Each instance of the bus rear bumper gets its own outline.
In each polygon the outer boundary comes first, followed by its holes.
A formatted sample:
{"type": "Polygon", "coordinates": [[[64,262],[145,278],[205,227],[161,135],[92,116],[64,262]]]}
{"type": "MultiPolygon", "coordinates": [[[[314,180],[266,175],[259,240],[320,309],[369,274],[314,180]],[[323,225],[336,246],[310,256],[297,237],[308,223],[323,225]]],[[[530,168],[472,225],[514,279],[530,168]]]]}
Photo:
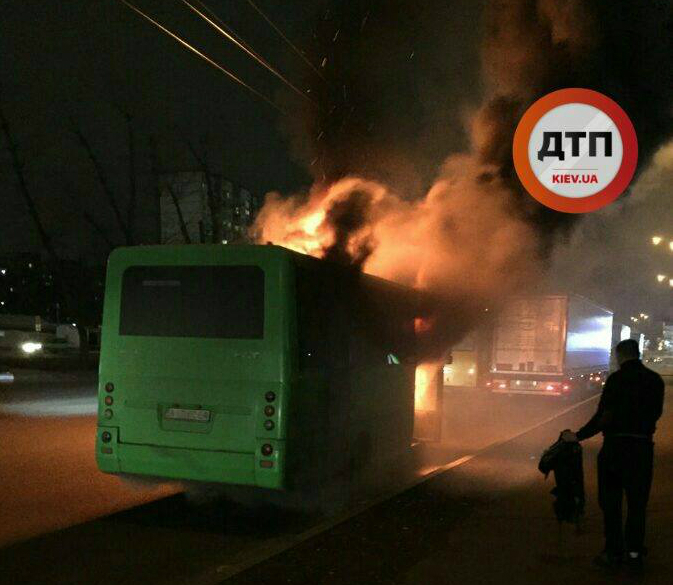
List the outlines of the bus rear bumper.
{"type": "Polygon", "coordinates": [[[273,460],[273,467],[261,466],[260,458],[252,453],[244,453],[198,450],[149,445],[119,443],[115,432],[112,441],[106,444],[101,441],[99,431],[97,443],[96,458],[99,469],[104,472],[138,474],[158,477],[261,487],[271,489],[283,489],[284,485],[281,461],[276,450],[273,457],[265,457],[264,460],[273,460]]]}

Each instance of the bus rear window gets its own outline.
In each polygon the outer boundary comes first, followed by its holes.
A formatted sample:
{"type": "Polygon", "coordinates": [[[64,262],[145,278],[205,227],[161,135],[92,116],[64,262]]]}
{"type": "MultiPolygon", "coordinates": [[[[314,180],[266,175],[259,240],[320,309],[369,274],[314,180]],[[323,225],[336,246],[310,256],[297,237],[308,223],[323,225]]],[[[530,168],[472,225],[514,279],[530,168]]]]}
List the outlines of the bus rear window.
{"type": "Polygon", "coordinates": [[[264,320],[264,274],[261,268],[254,266],[137,266],[127,268],[123,274],[119,334],[140,336],[257,339],[263,338],[264,320]]]}

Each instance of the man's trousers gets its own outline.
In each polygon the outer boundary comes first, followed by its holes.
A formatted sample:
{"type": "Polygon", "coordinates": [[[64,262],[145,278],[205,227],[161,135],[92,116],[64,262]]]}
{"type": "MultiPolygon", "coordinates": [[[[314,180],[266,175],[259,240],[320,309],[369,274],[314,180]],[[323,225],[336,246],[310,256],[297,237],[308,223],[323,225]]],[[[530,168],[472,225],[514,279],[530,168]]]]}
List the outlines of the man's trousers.
{"type": "Polygon", "coordinates": [[[606,550],[611,555],[622,555],[625,551],[642,553],[645,531],[646,509],[651,486],[653,466],[653,442],[646,439],[626,437],[606,437],[598,458],[599,503],[604,515],[604,523],[606,550]],[[622,506],[624,493],[626,495],[627,509],[626,523],[623,531],[622,506]]]}

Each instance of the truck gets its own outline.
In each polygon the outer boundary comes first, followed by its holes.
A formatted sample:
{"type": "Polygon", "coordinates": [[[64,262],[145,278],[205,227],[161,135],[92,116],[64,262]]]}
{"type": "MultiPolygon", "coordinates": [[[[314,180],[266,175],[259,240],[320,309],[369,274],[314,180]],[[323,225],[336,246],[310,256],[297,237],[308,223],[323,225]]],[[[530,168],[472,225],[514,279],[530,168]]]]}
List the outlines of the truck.
{"type": "Polygon", "coordinates": [[[610,368],[610,360],[613,332],[613,313],[585,298],[572,294],[556,294],[552,295],[518,296],[509,298],[496,318],[493,328],[490,371],[485,383],[488,389],[495,393],[512,394],[531,394],[561,397],[593,390],[600,389],[610,368]]]}

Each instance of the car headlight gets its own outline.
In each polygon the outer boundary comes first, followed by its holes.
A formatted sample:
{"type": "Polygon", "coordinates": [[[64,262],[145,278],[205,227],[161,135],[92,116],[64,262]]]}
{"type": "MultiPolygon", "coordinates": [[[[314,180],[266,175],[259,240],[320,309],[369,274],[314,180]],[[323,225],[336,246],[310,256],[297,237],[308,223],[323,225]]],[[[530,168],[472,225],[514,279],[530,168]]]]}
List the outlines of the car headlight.
{"type": "Polygon", "coordinates": [[[32,354],[36,352],[41,350],[43,346],[41,343],[33,342],[26,342],[21,345],[22,351],[27,354],[32,354]]]}

